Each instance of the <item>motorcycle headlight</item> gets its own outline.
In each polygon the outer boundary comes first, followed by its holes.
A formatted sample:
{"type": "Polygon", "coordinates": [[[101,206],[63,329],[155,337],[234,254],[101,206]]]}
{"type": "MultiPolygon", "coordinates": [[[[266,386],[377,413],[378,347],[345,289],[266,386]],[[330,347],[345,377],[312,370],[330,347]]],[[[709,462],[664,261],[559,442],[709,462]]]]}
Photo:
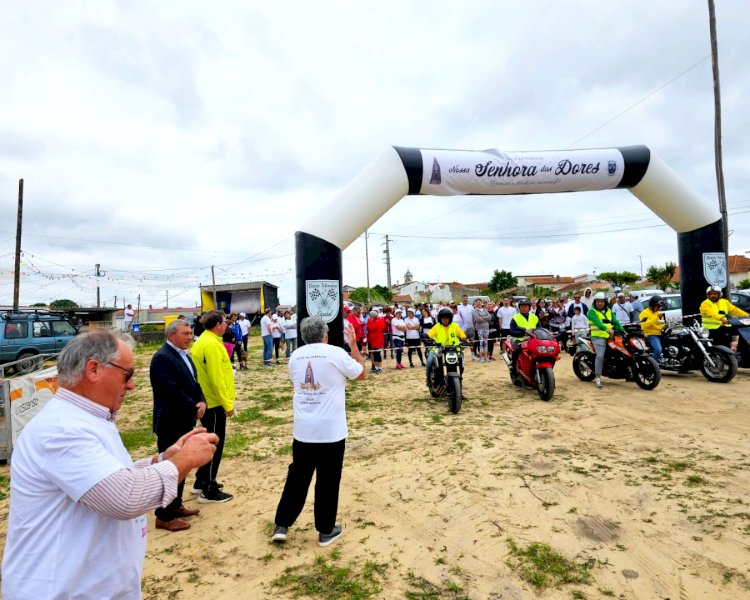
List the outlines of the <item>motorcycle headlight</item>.
{"type": "Polygon", "coordinates": [[[705,339],[709,338],[710,334],[709,330],[704,327],[699,329],[699,333],[700,337],[705,339]]]}
{"type": "Polygon", "coordinates": [[[446,363],[449,364],[453,365],[457,363],[458,361],[458,356],[456,353],[452,352],[451,353],[447,353],[445,357],[446,363]]]}
{"type": "Polygon", "coordinates": [[[639,350],[645,350],[646,346],[644,342],[639,338],[631,338],[630,342],[633,347],[639,350]]]}

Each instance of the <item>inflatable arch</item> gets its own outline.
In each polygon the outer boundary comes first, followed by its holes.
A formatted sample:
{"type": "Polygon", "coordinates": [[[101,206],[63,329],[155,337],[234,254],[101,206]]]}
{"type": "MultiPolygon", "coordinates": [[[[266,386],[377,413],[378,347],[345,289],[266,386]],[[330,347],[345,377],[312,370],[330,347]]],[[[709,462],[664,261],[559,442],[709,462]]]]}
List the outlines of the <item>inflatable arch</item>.
{"type": "Polygon", "coordinates": [[[720,212],[701,198],[672,170],[645,146],[625,147],[563,151],[522,152],[438,150],[392,147],[388,148],[326,205],[309,219],[295,235],[298,319],[317,314],[328,323],[330,343],[339,345],[343,343],[342,296],[342,252],[390,208],[406,195],[510,195],[601,190],[627,188],[677,233],[683,314],[697,313],[707,285],[727,286],[727,274],[720,212]],[[342,211],[343,206],[356,208],[342,211]]]}

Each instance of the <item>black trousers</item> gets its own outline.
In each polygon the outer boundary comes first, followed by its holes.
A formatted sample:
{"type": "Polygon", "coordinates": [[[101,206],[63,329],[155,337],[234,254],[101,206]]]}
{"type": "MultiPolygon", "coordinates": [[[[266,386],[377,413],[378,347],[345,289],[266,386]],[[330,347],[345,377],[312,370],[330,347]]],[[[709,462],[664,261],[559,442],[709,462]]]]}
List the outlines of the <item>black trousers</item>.
{"type": "Polygon", "coordinates": [[[275,520],[276,526],[291,527],[302,511],[314,471],[316,475],[314,506],[315,529],[320,533],[327,534],[331,532],[336,523],[340,484],[346,440],[330,443],[311,443],[301,442],[295,439],[292,448],[292,463],[289,467],[287,478],[276,513],[275,520]]]}
{"type": "Polygon", "coordinates": [[[224,408],[220,406],[213,408],[208,408],[201,419],[202,426],[206,428],[208,432],[214,433],[218,436],[219,440],[215,451],[210,462],[200,467],[196,473],[196,482],[199,487],[203,487],[204,492],[214,493],[219,491],[216,480],[222,456],[226,430],[226,414],[224,408]]]}
{"type": "Polygon", "coordinates": [[[275,354],[276,361],[277,363],[279,359],[279,355],[281,340],[280,336],[279,338],[273,338],[273,346],[275,354]]]}
{"type": "MultiPolygon", "coordinates": [[[[185,483],[183,478],[178,484],[177,495],[173,501],[165,507],[160,507],[155,510],[156,517],[163,521],[169,521],[175,519],[174,511],[180,508],[183,504],[182,499],[185,483]]],[[[157,437],[157,444],[158,452],[163,452],[176,442],[183,435],[190,430],[181,432],[173,431],[163,433],[159,433],[157,437]]]]}
{"type": "Polygon", "coordinates": [[[244,351],[247,352],[248,342],[248,335],[244,335],[242,338],[242,343],[244,351]]]}

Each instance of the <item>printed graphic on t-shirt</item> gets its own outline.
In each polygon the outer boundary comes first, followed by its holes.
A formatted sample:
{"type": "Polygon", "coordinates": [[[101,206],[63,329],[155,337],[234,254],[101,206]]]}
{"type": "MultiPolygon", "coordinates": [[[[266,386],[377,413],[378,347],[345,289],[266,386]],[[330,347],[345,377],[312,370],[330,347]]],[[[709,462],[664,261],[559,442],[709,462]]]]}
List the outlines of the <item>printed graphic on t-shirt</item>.
{"type": "Polygon", "coordinates": [[[312,366],[310,361],[308,361],[304,382],[300,384],[300,389],[305,390],[316,390],[320,389],[321,385],[315,382],[312,366]]]}

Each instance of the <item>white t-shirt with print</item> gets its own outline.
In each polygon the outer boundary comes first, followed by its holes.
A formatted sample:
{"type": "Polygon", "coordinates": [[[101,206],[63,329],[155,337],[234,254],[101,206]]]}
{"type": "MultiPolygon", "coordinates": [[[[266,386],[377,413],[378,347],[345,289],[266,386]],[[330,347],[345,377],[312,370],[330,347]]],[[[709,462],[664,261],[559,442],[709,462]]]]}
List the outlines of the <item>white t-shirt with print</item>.
{"type": "Polygon", "coordinates": [[[458,313],[460,317],[459,327],[460,325],[465,332],[468,329],[474,329],[473,320],[473,314],[474,310],[473,306],[466,304],[468,305],[459,304],[457,307],[458,313]]]}
{"type": "Polygon", "coordinates": [[[502,306],[498,308],[496,313],[500,322],[500,329],[510,329],[511,318],[518,312],[516,308],[511,306],[502,306]]]}
{"type": "Polygon", "coordinates": [[[315,443],[331,443],[345,439],[348,434],[345,407],[345,390],[347,380],[359,377],[364,367],[341,348],[324,343],[306,344],[293,352],[289,360],[288,373],[294,387],[293,407],[294,413],[294,439],[302,442],[315,443]]]}
{"type": "Polygon", "coordinates": [[[23,430],[13,453],[11,469],[11,510],[3,562],[3,597],[7,600],[34,598],[109,598],[140,599],[142,571],[146,548],[147,523],[145,515],[129,520],[119,520],[96,513],[78,503],[79,499],[95,485],[116,471],[134,466],[114,423],[91,414],[64,400],[53,397],[23,430]]]}
{"type": "Polygon", "coordinates": [[[248,332],[250,328],[250,321],[246,318],[242,319],[238,319],[238,321],[237,322],[241,330],[242,335],[243,337],[248,335],[248,332]]]}
{"type": "Polygon", "coordinates": [[[285,319],[285,339],[297,339],[297,318],[296,314],[291,315],[289,319],[285,319]]]}
{"type": "Polygon", "coordinates": [[[397,325],[401,326],[405,326],[405,320],[395,317],[394,317],[391,323],[392,334],[395,336],[399,336],[404,337],[405,333],[405,330],[400,329],[396,327],[397,325]]]}
{"type": "Polygon", "coordinates": [[[261,319],[260,324],[261,332],[261,336],[266,336],[271,335],[272,321],[268,315],[264,315],[261,319]]]}

